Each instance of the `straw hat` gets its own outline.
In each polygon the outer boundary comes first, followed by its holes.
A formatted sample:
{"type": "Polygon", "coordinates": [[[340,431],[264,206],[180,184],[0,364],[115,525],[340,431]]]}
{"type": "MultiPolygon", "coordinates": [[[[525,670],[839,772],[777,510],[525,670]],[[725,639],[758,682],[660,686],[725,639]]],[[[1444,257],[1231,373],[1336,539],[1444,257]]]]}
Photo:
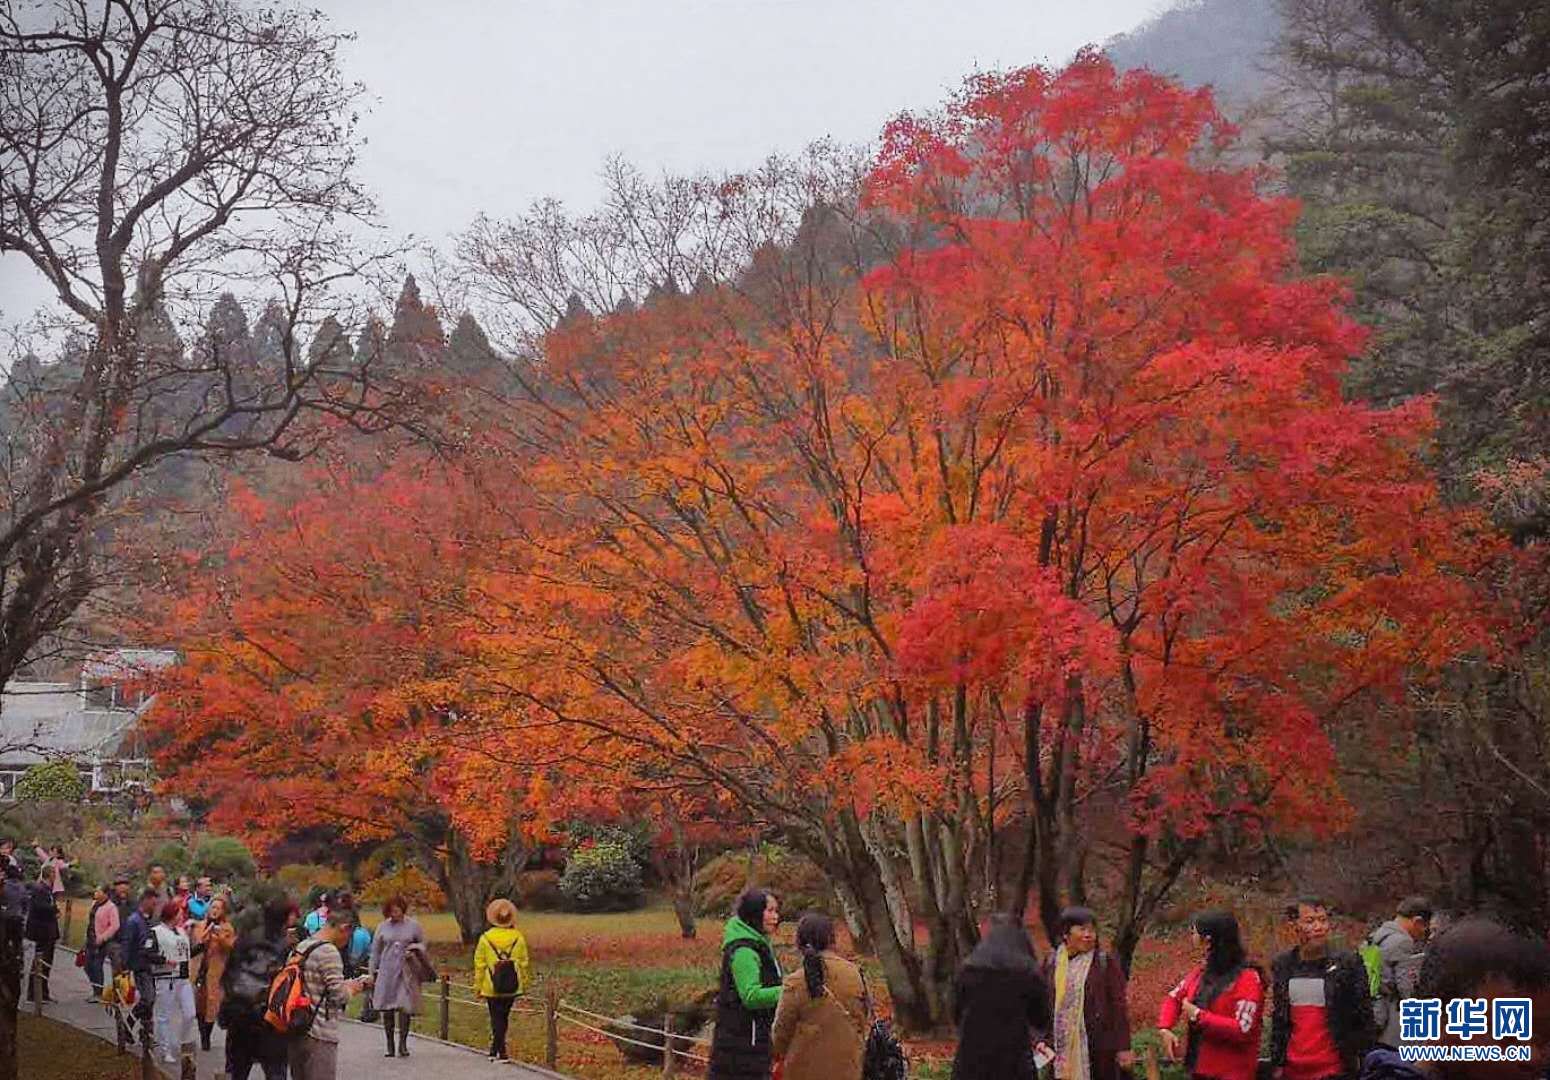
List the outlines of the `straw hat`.
{"type": "Polygon", "coordinates": [[[497,898],[489,903],[486,910],[486,919],[492,926],[510,926],[516,918],[516,907],[510,900],[503,898],[497,898]]]}

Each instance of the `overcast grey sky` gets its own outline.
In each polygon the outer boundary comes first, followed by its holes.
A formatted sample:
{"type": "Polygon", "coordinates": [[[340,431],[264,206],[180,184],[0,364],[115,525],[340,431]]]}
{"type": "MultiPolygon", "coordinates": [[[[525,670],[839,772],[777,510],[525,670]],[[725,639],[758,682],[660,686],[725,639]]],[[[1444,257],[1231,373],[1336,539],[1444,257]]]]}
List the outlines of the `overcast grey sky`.
{"type": "MultiPolygon", "coordinates": [[[[1066,60],[1082,45],[1131,28],[1163,5],[1156,0],[672,0],[309,0],[359,37],[346,54],[347,73],[367,84],[371,104],[361,177],[380,199],[385,226],[440,243],[482,211],[502,217],[545,195],[585,208],[599,196],[598,168],[614,152],[649,171],[751,167],[772,151],[792,151],[819,137],[865,143],[898,110],[931,108],[971,71],[1066,60]]],[[[47,291],[18,257],[0,257],[0,322],[13,323],[47,300],[47,291]]]]}

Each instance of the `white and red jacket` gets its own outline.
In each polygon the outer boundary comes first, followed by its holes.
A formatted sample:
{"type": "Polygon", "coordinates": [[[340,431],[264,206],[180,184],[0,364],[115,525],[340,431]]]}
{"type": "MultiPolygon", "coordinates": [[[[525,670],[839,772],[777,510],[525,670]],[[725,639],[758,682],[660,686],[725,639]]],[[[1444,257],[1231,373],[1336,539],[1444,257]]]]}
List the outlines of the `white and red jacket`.
{"type": "MultiPolygon", "coordinates": [[[[1213,1080],[1254,1080],[1257,1070],[1266,989],[1263,978],[1255,967],[1244,967],[1231,984],[1203,1007],[1196,1021],[1189,1026],[1191,1076],[1213,1080]]],[[[1163,1000],[1158,1018],[1158,1028],[1171,1029],[1181,1016],[1183,1003],[1193,999],[1204,975],[1204,964],[1194,968],[1163,1000]]]]}

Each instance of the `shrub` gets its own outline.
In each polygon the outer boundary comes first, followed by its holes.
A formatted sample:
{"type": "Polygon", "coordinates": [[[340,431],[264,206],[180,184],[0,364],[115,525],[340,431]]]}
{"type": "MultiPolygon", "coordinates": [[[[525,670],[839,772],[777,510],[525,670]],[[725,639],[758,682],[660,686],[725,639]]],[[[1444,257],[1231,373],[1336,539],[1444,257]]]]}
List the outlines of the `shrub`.
{"type": "Polygon", "coordinates": [[[649,826],[643,822],[615,823],[599,823],[582,820],[573,820],[565,824],[563,829],[568,840],[567,847],[572,852],[598,843],[616,843],[624,846],[634,861],[644,869],[649,866],[651,854],[652,836],[649,826]]]}
{"type": "Polygon", "coordinates": [[[158,864],[163,866],[168,876],[168,886],[174,885],[178,876],[188,874],[191,869],[192,860],[187,848],[182,843],[168,842],[157,847],[152,853],[147,866],[158,864]]]}
{"type": "Polygon", "coordinates": [[[363,884],[358,897],[364,903],[380,905],[393,896],[402,896],[412,909],[422,911],[440,911],[446,908],[447,902],[443,891],[431,877],[418,867],[406,866],[396,871],[376,878],[363,884]]]}
{"type": "Polygon", "coordinates": [[[255,862],[250,850],[239,840],[232,837],[211,836],[205,839],[198,846],[193,861],[195,872],[200,875],[209,876],[217,882],[233,882],[251,880],[256,874],[255,862]]]}
{"type": "Polygon", "coordinates": [[[285,889],[286,893],[300,905],[312,889],[321,888],[332,891],[343,887],[349,883],[347,875],[339,868],[315,864],[298,863],[282,867],[274,876],[275,882],[285,889]]]}
{"type": "MultiPolygon", "coordinates": [[[[783,917],[793,920],[805,911],[820,911],[833,915],[838,915],[830,886],[821,871],[808,859],[775,845],[764,845],[753,858],[752,878],[756,886],[774,892],[780,901],[783,917]]],[[[732,911],[750,876],[749,852],[727,852],[711,860],[696,875],[694,886],[695,915],[714,918],[727,918],[732,911]]]]}
{"type": "Polygon", "coordinates": [[[14,797],[20,801],[55,801],[76,803],[84,799],[87,793],[87,785],[76,765],[66,761],[55,761],[36,764],[27,769],[16,783],[14,797]]]}
{"type": "Polygon", "coordinates": [[[562,910],[566,904],[566,899],[560,888],[560,874],[552,869],[520,872],[516,880],[517,902],[521,909],[541,912],[562,910]]]}
{"type": "Polygon", "coordinates": [[[572,851],[558,885],[569,910],[581,912],[627,911],[640,907],[645,900],[640,866],[625,843],[604,840],[572,851]]]}

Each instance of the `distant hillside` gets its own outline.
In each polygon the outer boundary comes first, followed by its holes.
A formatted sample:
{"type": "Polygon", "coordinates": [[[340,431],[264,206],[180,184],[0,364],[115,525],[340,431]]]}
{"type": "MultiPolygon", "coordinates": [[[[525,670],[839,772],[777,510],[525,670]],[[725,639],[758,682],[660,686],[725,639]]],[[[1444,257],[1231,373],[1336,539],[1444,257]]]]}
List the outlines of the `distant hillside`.
{"type": "Polygon", "coordinates": [[[1105,46],[1105,53],[1121,68],[1143,67],[1175,77],[1190,85],[1213,85],[1224,100],[1242,103],[1260,94],[1264,83],[1261,66],[1281,27],[1276,0],[1182,0],[1175,6],[1153,17],[1133,31],[1114,37],[1105,46]]]}

